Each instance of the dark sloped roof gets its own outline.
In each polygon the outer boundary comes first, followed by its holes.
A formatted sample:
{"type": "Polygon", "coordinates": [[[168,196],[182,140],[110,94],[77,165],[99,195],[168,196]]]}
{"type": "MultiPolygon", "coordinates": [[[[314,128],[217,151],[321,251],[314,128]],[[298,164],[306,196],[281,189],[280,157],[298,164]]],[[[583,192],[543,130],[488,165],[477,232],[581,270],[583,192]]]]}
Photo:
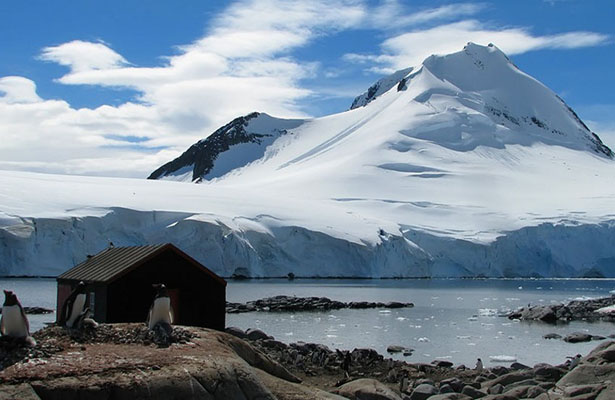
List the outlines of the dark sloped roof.
{"type": "Polygon", "coordinates": [[[170,243],[165,244],[125,247],[110,247],[91,257],[62,274],[58,276],[57,280],[81,280],[85,282],[103,282],[107,283],[111,282],[162,252],[166,250],[171,250],[183,257],[190,263],[194,265],[218,281],[222,284],[226,285],[226,281],[218,276],[208,269],[170,243]]]}

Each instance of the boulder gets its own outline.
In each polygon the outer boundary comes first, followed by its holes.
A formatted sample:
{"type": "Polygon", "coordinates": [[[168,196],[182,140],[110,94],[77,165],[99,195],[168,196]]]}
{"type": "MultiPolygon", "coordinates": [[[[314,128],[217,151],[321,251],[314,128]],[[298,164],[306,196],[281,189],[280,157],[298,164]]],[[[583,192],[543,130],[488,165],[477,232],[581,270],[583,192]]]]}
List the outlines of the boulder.
{"type": "Polygon", "coordinates": [[[503,393],[505,394],[519,399],[524,398],[534,398],[541,394],[547,392],[539,386],[529,385],[522,386],[518,386],[503,393]]]}
{"type": "Polygon", "coordinates": [[[497,376],[500,376],[510,372],[511,371],[507,368],[503,366],[496,366],[492,368],[491,367],[490,371],[497,376]]]}
{"type": "Polygon", "coordinates": [[[502,384],[500,385],[506,386],[516,382],[534,378],[534,372],[530,368],[526,370],[518,370],[501,376],[489,381],[483,383],[483,387],[488,388],[497,384],[502,384]]]}
{"type": "Polygon", "coordinates": [[[576,332],[565,336],[563,340],[570,343],[587,342],[591,341],[592,339],[592,335],[585,333],[580,332],[576,332]]]}
{"type": "MultiPolygon", "coordinates": [[[[519,400],[518,398],[504,393],[505,394],[490,394],[480,399],[483,400],[519,400]]],[[[556,400],[554,399],[548,399],[551,400],[556,400]]]]}
{"type": "Polygon", "coordinates": [[[447,393],[445,394],[440,394],[432,396],[427,399],[431,400],[471,400],[472,398],[466,395],[459,393],[447,393]]]}
{"type": "Polygon", "coordinates": [[[450,393],[454,393],[456,392],[450,385],[446,384],[441,384],[439,389],[439,393],[441,394],[450,393]]]}
{"type": "Polygon", "coordinates": [[[566,387],[563,391],[564,395],[568,397],[574,397],[591,393],[597,394],[606,386],[602,383],[597,383],[595,384],[582,385],[570,386],[566,387]]]}
{"type": "Polygon", "coordinates": [[[473,399],[476,399],[481,398],[487,395],[488,394],[484,392],[473,387],[469,385],[465,385],[461,392],[461,393],[470,397],[473,399]]]}
{"type": "Polygon", "coordinates": [[[406,351],[406,348],[402,346],[398,345],[391,345],[387,347],[386,351],[389,353],[400,353],[406,351]]]}
{"type": "Polygon", "coordinates": [[[270,339],[271,337],[261,330],[259,329],[253,329],[251,328],[246,331],[246,335],[249,340],[259,340],[270,339]]]}
{"type": "Polygon", "coordinates": [[[436,360],[432,361],[432,364],[438,367],[445,368],[451,368],[453,365],[453,363],[449,361],[443,360],[436,360]]]}
{"type": "Polygon", "coordinates": [[[525,370],[530,369],[532,368],[528,366],[518,362],[514,362],[510,365],[510,369],[513,370],[525,370]]]}
{"type": "Polygon", "coordinates": [[[464,384],[458,377],[455,377],[451,378],[445,379],[440,382],[440,385],[449,385],[454,391],[460,393],[463,388],[464,384]]]}
{"type": "Polygon", "coordinates": [[[497,384],[489,388],[488,389],[488,394],[499,394],[503,393],[504,389],[504,388],[501,384],[497,384]]]}
{"type": "Polygon", "coordinates": [[[346,398],[354,400],[403,400],[400,396],[391,389],[382,383],[374,379],[360,379],[349,382],[339,387],[335,392],[336,393],[346,398]]]}
{"type": "Polygon", "coordinates": [[[429,398],[434,395],[438,394],[438,391],[435,386],[426,383],[422,383],[415,387],[410,396],[410,400],[425,400],[429,398]]]}
{"type": "Polygon", "coordinates": [[[550,334],[546,334],[542,337],[545,339],[561,339],[562,337],[561,335],[554,333],[548,333],[550,334]]]}
{"type": "Polygon", "coordinates": [[[554,382],[560,379],[564,375],[566,371],[565,371],[560,368],[547,365],[543,365],[534,369],[535,379],[543,381],[550,381],[554,382]]]}
{"type": "Polygon", "coordinates": [[[30,384],[24,383],[26,384],[20,384],[8,386],[0,386],[0,400],[41,400],[30,384]]]}
{"type": "Polygon", "coordinates": [[[225,332],[237,337],[241,339],[245,339],[247,338],[247,334],[241,329],[237,327],[227,327],[225,330],[225,332]]]}

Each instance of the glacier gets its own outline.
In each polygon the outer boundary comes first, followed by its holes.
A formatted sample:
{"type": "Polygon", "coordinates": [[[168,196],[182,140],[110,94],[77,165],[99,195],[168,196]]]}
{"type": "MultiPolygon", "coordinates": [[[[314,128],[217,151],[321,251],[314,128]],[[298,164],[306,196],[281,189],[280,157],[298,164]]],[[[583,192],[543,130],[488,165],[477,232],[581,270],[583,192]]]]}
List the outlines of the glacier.
{"type": "Polygon", "coordinates": [[[298,277],[571,277],[596,276],[615,277],[615,165],[612,152],[555,93],[519,69],[496,47],[469,43],[461,52],[428,58],[421,64],[384,78],[354,101],[350,111],[318,118],[301,120],[278,119],[261,112],[238,118],[192,146],[185,154],[159,168],[148,180],[54,175],[0,170],[0,275],[57,275],[112,243],[116,246],[171,242],[222,276],[279,277],[292,272],[298,277]]]}

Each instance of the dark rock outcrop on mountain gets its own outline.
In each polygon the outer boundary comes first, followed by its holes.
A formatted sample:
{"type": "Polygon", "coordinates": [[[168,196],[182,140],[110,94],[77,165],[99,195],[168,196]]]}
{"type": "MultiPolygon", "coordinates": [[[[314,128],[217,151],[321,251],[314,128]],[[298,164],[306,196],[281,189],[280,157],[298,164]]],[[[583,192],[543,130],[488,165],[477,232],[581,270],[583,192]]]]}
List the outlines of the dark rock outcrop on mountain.
{"type": "Polygon", "coordinates": [[[205,139],[201,140],[190,147],[179,157],[165,164],[153,172],[147,179],[157,179],[175,173],[183,168],[192,167],[192,181],[200,181],[213,167],[215,161],[219,154],[230,149],[234,145],[242,143],[259,143],[267,134],[249,133],[245,129],[249,121],[259,116],[258,112],[252,113],[235,119],[217,130],[205,139]]]}

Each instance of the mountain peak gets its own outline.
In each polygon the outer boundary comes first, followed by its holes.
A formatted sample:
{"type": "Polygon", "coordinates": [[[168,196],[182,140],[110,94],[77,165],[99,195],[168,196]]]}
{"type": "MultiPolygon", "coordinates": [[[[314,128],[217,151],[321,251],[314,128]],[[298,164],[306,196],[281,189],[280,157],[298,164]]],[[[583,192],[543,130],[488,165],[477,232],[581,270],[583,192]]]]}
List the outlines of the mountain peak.
{"type": "Polygon", "coordinates": [[[420,138],[436,140],[440,145],[457,150],[470,150],[480,145],[500,147],[506,144],[530,144],[540,142],[582,150],[589,149],[598,154],[613,158],[613,152],[585,125],[574,111],[558,96],[540,82],[518,69],[500,49],[492,44],[485,46],[470,42],[460,51],[445,55],[432,55],[425,59],[419,68],[404,69],[379,80],[365,93],[354,100],[352,108],[370,105],[380,97],[395,96],[393,87],[397,84],[397,92],[408,90],[407,94],[396,94],[407,100],[422,104],[442,118],[464,124],[457,127],[458,134],[445,135],[445,140],[420,133],[420,138]],[[486,116],[492,122],[486,126],[477,122],[476,115],[486,116]],[[469,116],[475,123],[462,122],[469,116]]]}

